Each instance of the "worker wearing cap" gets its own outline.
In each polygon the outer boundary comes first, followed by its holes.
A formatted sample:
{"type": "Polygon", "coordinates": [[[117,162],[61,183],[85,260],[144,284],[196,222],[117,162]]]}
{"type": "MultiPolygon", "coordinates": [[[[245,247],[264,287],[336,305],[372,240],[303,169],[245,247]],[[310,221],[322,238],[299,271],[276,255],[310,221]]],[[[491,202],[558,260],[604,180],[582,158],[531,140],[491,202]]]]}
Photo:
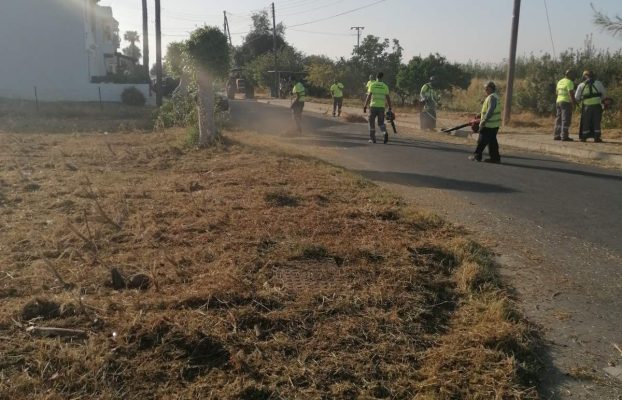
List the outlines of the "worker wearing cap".
{"type": "Polygon", "coordinates": [[[434,130],[436,127],[436,110],[439,103],[439,97],[435,89],[437,82],[436,77],[432,76],[427,83],[423,85],[420,91],[420,100],[423,104],[423,109],[420,115],[420,128],[423,130],[434,130]]]}
{"type": "Polygon", "coordinates": [[[333,110],[332,114],[335,118],[337,111],[337,116],[340,116],[343,103],[343,93],[344,85],[335,79],[333,84],[330,88],[330,92],[333,99],[333,110]]]}
{"type": "Polygon", "coordinates": [[[595,142],[602,142],[601,135],[601,124],[603,109],[602,102],[606,95],[606,90],[602,82],[595,79],[595,75],[591,70],[586,70],[583,74],[584,81],[577,87],[576,94],[576,101],[581,104],[581,117],[579,137],[582,142],[585,142],[588,137],[593,137],[595,142]]]}
{"type": "Polygon", "coordinates": [[[383,134],[383,141],[386,145],[388,141],[388,135],[384,121],[385,115],[385,105],[388,105],[388,111],[392,110],[391,100],[389,94],[389,87],[382,81],[383,73],[379,72],[376,77],[377,78],[369,87],[367,96],[365,102],[363,111],[367,114],[367,108],[369,105],[369,125],[370,143],[376,143],[375,128],[375,120],[378,119],[378,125],[383,134]]]}
{"type": "Polygon", "coordinates": [[[564,77],[557,83],[556,90],[557,94],[556,107],[556,115],[554,133],[554,140],[573,141],[573,139],[569,137],[569,130],[571,123],[573,109],[576,103],[574,95],[574,90],[575,86],[572,77],[572,70],[567,70],[564,77]]]}
{"type": "Polygon", "coordinates": [[[484,88],[487,96],[483,104],[481,112],[481,119],[479,127],[479,134],[477,146],[474,154],[468,158],[474,161],[482,161],[483,153],[484,149],[488,146],[489,158],[485,159],[484,162],[496,163],[500,163],[501,159],[499,153],[499,147],[497,139],[497,135],[501,122],[501,103],[498,95],[496,92],[496,86],[494,82],[490,81],[485,84],[484,88]]]}
{"type": "Polygon", "coordinates": [[[302,120],[302,113],[304,106],[306,94],[306,90],[301,81],[301,79],[297,79],[296,83],[293,87],[292,92],[293,97],[291,106],[293,117],[298,133],[302,133],[301,118],[302,120]]]}

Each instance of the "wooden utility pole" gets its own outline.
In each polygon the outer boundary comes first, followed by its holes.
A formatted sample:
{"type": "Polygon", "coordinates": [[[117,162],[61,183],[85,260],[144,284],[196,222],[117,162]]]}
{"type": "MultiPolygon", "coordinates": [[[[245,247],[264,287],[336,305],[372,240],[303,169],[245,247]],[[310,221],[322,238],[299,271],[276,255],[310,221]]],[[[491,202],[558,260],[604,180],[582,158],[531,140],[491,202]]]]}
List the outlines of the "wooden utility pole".
{"type": "Polygon", "coordinates": [[[510,48],[506,93],[505,97],[504,114],[503,120],[505,126],[511,121],[511,107],[512,103],[515,68],[516,60],[517,42],[519,23],[521,0],[514,0],[514,5],[512,23],[511,39],[510,48]]]}
{"type": "Polygon", "coordinates": [[[161,36],[161,13],[160,0],[155,0],[155,7],[156,41],[156,104],[158,107],[162,106],[163,99],[162,92],[162,59],[161,36]]]}
{"type": "Polygon", "coordinates": [[[149,62],[149,50],[148,27],[148,15],[147,0],[142,0],[142,6],[143,28],[143,63],[144,71],[146,82],[150,83],[149,62]]]}
{"type": "Polygon", "coordinates": [[[357,32],[357,48],[358,48],[360,44],[360,40],[361,30],[364,30],[364,27],[360,26],[356,26],[349,28],[352,30],[356,30],[357,32]]]}
{"type": "Polygon", "coordinates": [[[224,31],[225,35],[227,35],[229,42],[230,46],[232,46],[232,42],[230,30],[227,16],[226,11],[223,11],[224,15],[224,31]]]}
{"type": "Polygon", "coordinates": [[[276,38],[277,40],[276,31],[275,12],[275,8],[274,3],[271,3],[272,12],[273,26],[273,44],[274,66],[274,97],[279,97],[279,85],[278,78],[277,57],[277,45],[276,38]]]}

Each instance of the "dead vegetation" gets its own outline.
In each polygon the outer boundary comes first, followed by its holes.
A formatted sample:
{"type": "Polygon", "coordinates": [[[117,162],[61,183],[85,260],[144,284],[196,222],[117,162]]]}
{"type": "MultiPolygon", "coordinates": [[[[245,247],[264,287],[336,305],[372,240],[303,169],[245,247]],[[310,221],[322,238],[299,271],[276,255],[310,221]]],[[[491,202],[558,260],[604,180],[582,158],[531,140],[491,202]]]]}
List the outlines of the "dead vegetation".
{"type": "Polygon", "coordinates": [[[5,145],[0,150],[0,357],[0,399],[40,398],[45,399],[79,398],[126,399],[161,398],[269,399],[309,398],[456,399],[537,399],[534,387],[533,330],[520,316],[496,277],[491,254],[437,217],[419,213],[381,189],[341,169],[302,157],[288,156],[231,142],[205,152],[181,149],[180,131],[155,134],[0,136],[5,145]]]}

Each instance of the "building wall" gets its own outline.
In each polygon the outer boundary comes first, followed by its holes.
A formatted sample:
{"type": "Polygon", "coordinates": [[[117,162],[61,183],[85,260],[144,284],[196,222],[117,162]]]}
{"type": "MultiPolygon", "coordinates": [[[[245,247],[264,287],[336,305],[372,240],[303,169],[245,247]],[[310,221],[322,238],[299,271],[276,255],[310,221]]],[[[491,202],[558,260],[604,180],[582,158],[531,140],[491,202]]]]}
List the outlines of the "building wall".
{"type": "Polygon", "coordinates": [[[120,101],[120,94],[124,87],[135,86],[148,95],[149,90],[147,85],[130,85],[90,84],[90,76],[105,75],[106,71],[103,55],[104,50],[110,50],[99,45],[97,35],[102,33],[101,27],[95,29],[95,36],[91,39],[86,34],[90,27],[86,20],[86,2],[91,0],[1,0],[0,25],[0,97],[22,99],[34,99],[35,86],[40,101],[99,101],[98,87],[102,87],[103,101],[120,101]]]}

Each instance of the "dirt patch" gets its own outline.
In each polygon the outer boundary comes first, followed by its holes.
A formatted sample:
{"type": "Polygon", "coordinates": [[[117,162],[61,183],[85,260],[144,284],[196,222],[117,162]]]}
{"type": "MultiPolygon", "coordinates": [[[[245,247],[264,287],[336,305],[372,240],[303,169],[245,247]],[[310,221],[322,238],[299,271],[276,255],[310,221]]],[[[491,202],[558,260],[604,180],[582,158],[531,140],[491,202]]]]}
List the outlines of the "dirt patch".
{"type": "Polygon", "coordinates": [[[8,244],[0,254],[3,270],[0,279],[0,368],[0,398],[119,398],[197,398],[209,393],[221,399],[256,398],[489,398],[536,398],[528,374],[523,374],[535,337],[496,282],[493,268],[481,247],[463,241],[461,232],[436,217],[422,214],[366,181],[343,170],[303,157],[293,157],[229,141],[206,151],[180,150],[182,131],[155,134],[81,135],[4,135],[0,156],[1,194],[0,229],[8,244]],[[27,326],[49,326],[87,331],[88,339],[79,342],[36,337],[26,331],[27,326]],[[115,289],[110,283],[112,269],[117,267],[124,282],[115,289]],[[37,191],[23,191],[34,175],[41,186],[37,191]]]}
{"type": "Polygon", "coordinates": [[[368,119],[363,116],[358,114],[356,114],[344,113],[346,112],[342,113],[342,118],[346,121],[352,123],[366,123],[368,119]]]}

